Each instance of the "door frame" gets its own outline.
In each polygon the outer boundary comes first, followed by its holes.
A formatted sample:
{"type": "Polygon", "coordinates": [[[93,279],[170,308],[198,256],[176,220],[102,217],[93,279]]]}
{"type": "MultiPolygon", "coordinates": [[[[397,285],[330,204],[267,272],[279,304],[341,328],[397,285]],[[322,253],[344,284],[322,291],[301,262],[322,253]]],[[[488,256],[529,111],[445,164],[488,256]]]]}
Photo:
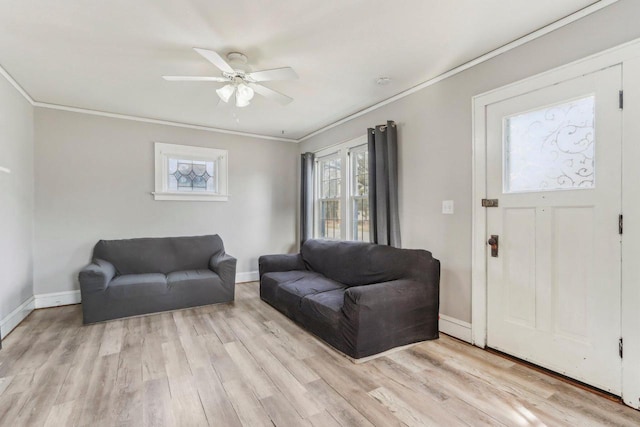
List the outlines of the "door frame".
{"type": "MultiPolygon", "coordinates": [[[[630,218],[640,218],[640,168],[633,167],[633,158],[640,162],[640,122],[633,117],[640,117],[640,38],[632,41],[514,83],[474,96],[472,100],[472,273],[471,281],[472,305],[472,344],[485,349],[487,342],[487,247],[485,240],[487,235],[487,208],[481,207],[481,201],[487,195],[486,176],[486,110],[488,105],[620,64],[623,72],[624,106],[622,113],[622,153],[623,159],[622,184],[622,212],[628,220],[624,229],[622,249],[622,259],[640,259],[640,224],[633,224],[630,218]]],[[[622,263],[621,306],[621,336],[624,340],[624,357],[622,361],[622,398],[627,405],[640,409],[640,364],[631,362],[640,360],[640,333],[636,325],[640,324],[640,270],[634,262],[622,263]]]]}

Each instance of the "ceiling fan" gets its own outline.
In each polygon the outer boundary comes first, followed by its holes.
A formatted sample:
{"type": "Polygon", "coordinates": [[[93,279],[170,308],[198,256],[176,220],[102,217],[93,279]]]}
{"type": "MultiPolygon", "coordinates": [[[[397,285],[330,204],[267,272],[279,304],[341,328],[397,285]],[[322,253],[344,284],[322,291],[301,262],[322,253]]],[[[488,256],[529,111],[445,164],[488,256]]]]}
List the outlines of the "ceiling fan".
{"type": "Polygon", "coordinates": [[[247,65],[247,57],[241,53],[235,52],[228,53],[227,61],[214,51],[198,48],[193,49],[222,71],[222,77],[194,76],[162,76],[166,81],[207,81],[227,84],[215,91],[223,102],[228,103],[235,92],[235,106],[240,107],[248,106],[255,93],[284,105],[290,103],[294,99],[260,84],[261,82],[281,80],[290,80],[297,79],[298,75],[291,67],[287,67],[251,72],[247,65]]]}

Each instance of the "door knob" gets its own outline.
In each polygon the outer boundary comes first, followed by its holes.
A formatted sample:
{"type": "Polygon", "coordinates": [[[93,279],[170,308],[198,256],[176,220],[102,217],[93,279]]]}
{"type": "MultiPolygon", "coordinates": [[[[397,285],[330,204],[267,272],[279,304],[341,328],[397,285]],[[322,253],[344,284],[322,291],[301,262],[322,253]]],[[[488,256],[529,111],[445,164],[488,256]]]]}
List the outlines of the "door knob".
{"type": "Polygon", "coordinates": [[[491,236],[487,243],[490,245],[491,249],[491,256],[494,257],[498,257],[499,240],[499,236],[497,235],[491,235],[491,236]]]}

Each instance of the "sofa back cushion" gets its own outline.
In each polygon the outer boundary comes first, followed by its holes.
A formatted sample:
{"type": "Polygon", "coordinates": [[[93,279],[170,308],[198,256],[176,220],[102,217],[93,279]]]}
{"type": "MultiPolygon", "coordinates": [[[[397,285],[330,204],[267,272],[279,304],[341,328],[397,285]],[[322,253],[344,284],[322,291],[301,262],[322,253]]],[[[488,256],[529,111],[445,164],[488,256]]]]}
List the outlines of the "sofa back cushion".
{"type": "Polygon", "coordinates": [[[120,275],[129,274],[161,273],[166,274],[176,271],[208,269],[209,261],[213,255],[224,251],[223,243],[219,235],[207,235],[205,236],[156,238],[142,238],[119,240],[101,240],[95,245],[93,255],[94,259],[103,259],[113,264],[120,275]]]}
{"type": "Polygon", "coordinates": [[[302,258],[309,269],[324,275],[347,286],[356,286],[402,279],[410,279],[422,282],[427,281],[429,276],[439,271],[439,264],[428,251],[403,249],[363,242],[319,240],[312,239],[306,241],[301,249],[302,258]]]}

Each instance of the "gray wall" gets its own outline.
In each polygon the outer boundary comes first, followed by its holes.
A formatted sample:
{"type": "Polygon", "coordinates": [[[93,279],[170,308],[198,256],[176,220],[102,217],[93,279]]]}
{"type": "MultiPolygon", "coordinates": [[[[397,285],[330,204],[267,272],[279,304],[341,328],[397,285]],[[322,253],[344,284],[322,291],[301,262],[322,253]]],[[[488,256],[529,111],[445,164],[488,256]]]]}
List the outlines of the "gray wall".
{"type": "Polygon", "coordinates": [[[11,169],[11,174],[0,173],[0,321],[33,295],[33,209],[34,187],[33,173],[34,159],[34,141],[33,134],[34,112],[32,107],[4,78],[0,76],[0,166],[11,169]]]}
{"type": "Polygon", "coordinates": [[[36,242],[34,280],[35,295],[77,289],[76,277],[80,268],[89,262],[93,245],[100,239],[192,235],[216,233],[221,235],[228,253],[238,258],[237,272],[257,271],[257,259],[261,254],[291,252],[296,241],[296,185],[298,149],[297,144],[264,140],[48,109],[37,108],[35,115],[36,194],[35,198],[36,242]],[[229,153],[229,202],[154,201],[151,192],[154,188],[154,142],[162,142],[227,149],[229,153]]]}
{"type": "Polygon", "coordinates": [[[301,144],[301,152],[317,150],[365,134],[366,128],[394,119],[399,125],[399,153],[401,232],[404,247],[429,249],[442,263],[441,298],[441,313],[470,323],[471,317],[471,273],[472,113],[471,105],[473,96],[640,37],[640,0],[621,0],[607,8],[443,81],[316,136],[301,144]],[[455,215],[441,215],[441,201],[450,199],[455,201],[455,215]]]}

